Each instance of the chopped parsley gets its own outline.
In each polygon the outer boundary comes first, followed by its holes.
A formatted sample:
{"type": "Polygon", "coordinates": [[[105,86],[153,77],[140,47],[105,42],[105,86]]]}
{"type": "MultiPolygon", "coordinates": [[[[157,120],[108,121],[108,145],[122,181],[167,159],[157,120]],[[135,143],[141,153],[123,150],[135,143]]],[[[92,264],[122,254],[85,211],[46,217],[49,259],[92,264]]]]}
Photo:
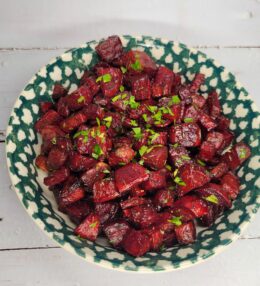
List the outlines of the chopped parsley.
{"type": "Polygon", "coordinates": [[[148,147],[144,145],[139,149],[139,152],[140,156],[143,156],[146,152],[148,149],[148,147]]]}
{"type": "Polygon", "coordinates": [[[131,125],[135,127],[139,126],[138,125],[137,121],[132,119],[130,122],[131,125]]]}
{"type": "Polygon", "coordinates": [[[212,194],[206,197],[203,197],[204,199],[212,203],[217,204],[219,203],[219,201],[217,197],[214,195],[212,194]]]}
{"type": "Polygon", "coordinates": [[[129,99],[128,104],[130,105],[131,109],[137,109],[140,105],[140,103],[135,101],[135,98],[132,94],[129,99]]]}
{"type": "Polygon", "coordinates": [[[151,113],[155,113],[157,111],[158,107],[157,106],[153,106],[149,105],[150,106],[146,106],[146,107],[151,113]]]}
{"type": "Polygon", "coordinates": [[[145,122],[147,122],[148,121],[147,114],[143,114],[142,116],[145,122]]]}
{"type": "Polygon", "coordinates": [[[151,140],[151,143],[157,139],[160,135],[159,133],[155,133],[151,135],[150,135],[149,139],[151,140]]]}
{"type": "Polygon", "coordinates": [[[54,137],[51,139],[51,143],[55,145],[57,143],[57,139],[58,138],[54,137]]]}
{"type": "Polygon", "coordinates": [[[172,171],[172,167],[168,164],[166,164],[165,167],[168,171],[172,171]]]}
{"type": "Polygon", "coordinates": [[[86,143],[88,141],[89,131],[90,130],[83,130],[76,132],[73,137],[73,139],[74,139],[80,136],[83,136],[83,143],[86,143]]]}
{"type": "Polygon", "coordinates": [[[173,97],[172,95],[171,102],[173,104],[177,104],[181,102],[181,101],[178,95],[174,95],[173,97]]]}
{"type": "Polygon", "coordinates": [[[97,221],[94,222],[89,225],[91,228],[95,228],[97,225],[97,221]]]}
{"type": "Polygon", "coordinates": [[[197,163],[202,166],[205,166],[206,164],[206,163],[198,159],[197,158],[197,163]]]}
{"type": "Polygon", "coordinates": [[[107,83],[111,81],[112,77],[110,74],[105,74],[101,76],[99,76],[96,80],[96,82],[104,81],[102,82],[107,83]]]}
{"type": "Polygon", "coordinates": [[[124,92],[125,89],[123,85],[121,85],[119,89],[121,91],[119,92],[124,92]]]}
{"type": "Polygon", "coordinates": [[[142,69],[142,67],[139,59],[135,59],[137,60],[132,64],[130,65],[133,70],[137,71],[141,71],[142,69]]]}
{"type": "Polygon", "coordinates": [[[144,160],[140,160],[138,163],[141,165],[145,164],[144,163],[144,160]]]}
{"type": "Polygon", "coordinates": [[[193,118],[187,118],[189,117],[185,118],[184,119],[185,124],[186,123],[190,123],[193,122],[193,118]]]}
{"type": "Polygon", "coordinates": [[[132,129],[134,133],[134,138],[138,140],[142,138],[142,131],[140,127],[134,127],[136,128],[132,128],[132,129]]]}
{"type": "Polygon", "coordinates": [[[105,121],[105,125],[108,129],[110,127],[113,119],[112,116],[107,116],[109,117],[106,117],[102,120],[105,121]]]}
{"type": "Polygon", "coordinates": [[[93,149],[92,157],[96,159],[98,159],[103,153],[102,149],[101,148],[98,144],[96,144],[93,149]]]}
{"type": "Polygon", "coordinates": [[[176,176],[174,179],[174,182],[179,185],[182,186],[186,186],[186,184],[180,177],[176,176]]]}
{"type": "Polygon", "coordinates": [[[100,120],[97,116],[96,118],[96,121],[98,126],[100,127],[101,123],[100,124],[100,120]]]}
{"type": "Polygon", "coordinates": [[[85,102],[85,97],[82,95],[81,94],[77,100],[78,104],[79,103],[85,102]]]}
{"type": "Polygon", "coordinates": [[[110,170],[106,169],[102,172],[105,174],[109,174],[110,172],[110,170]]]}
{"type": "Polygon", "coordinates": [[[238,151],[239,155],[239,158],[242,159],[246,158],[246,149],[244,148],[239,149],[239,153],[238,151]]]}
{"type": "Polygon", "coordinates": [[[180,217],[173,216],[172,218],[167,221],[169,222],[177,226],[183,225],[182,224],[181,217],[182,219],[181,215],[180,217]]]}
{"type": "Polygon", "coordinates": [[[190,157],[187,155],[181,155],[181,158],[184,160],[190,160],[190,157]]]}
{"type": "Polygon", "coordinates": [[[120,68],[123,74],[125,74],[127,71],[127,69],[123,66],[120,67],[120,68]]]}
{"type": "Polygon", "coordinates": [[[119,162],[118,164],[119,166],[123,166],[127,164],[123,162],[119,162]]]}
{"type": "Polygon", "coordinates": [[[123,95],[119,94],[117,95],[110,100],[113,102],[115,102],[122,98],[122,96],[123,95]]]}

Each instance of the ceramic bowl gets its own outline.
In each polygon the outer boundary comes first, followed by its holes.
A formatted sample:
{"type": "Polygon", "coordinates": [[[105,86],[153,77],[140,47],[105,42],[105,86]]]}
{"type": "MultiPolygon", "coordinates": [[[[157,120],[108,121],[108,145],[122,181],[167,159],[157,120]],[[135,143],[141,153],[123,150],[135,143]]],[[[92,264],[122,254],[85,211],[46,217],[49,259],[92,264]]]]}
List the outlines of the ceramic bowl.
{"type": "Polygon", "coordinates": [[[259,145],[260,133],[260,115],[255,104],[244,87],[236,80],[235,76],[215,61],[209,58],[203,53],[180,43],[146,36],[137,37],[129,36],[121,36],[123,44],[127,49],[136,49],[145,51],[160,64],[164,65],[176,72],[182,74],[183,80],[192,80],[195,73],[203,73],[206,77],[205,83],[201,88],[201,93],[207,93],[214,88],[219,93],[224,114],[231,119],[230,129],[235,133],[237,142],[243,140],[251,147],[252,156],[237,172],[241,182],[241,192],[231,208],[218,218],[211,228],[199,228],[196,243],[186,246],[176,246],[158,253],[150,252],[140,258],[135,258],[111,248],[104,240],[100,239],[94,243],[86,240],[79,240],[73,233],[74,226],[70,221],[67,216],[58,211],[53,195],[42,183],[43,175],[35,166],[34,162],[39,150],[40,141],[33,127],[39,116],[39,101],[50,100],[54,84],[58,82],[71,91],[76,89],[84,70],[94,65],[98,59],[94,49],[98,41],[87,42],[79,48],[71,49],[53,60],[33,76],[18,98],[12,111],[7,129],[6,147],[8,168],[14,189],[29,215],[42,230],[62,247],[89,262],[112,269],[142,272],[169,271],[187,267],[199,263],[224,250],[227,246],[238,238],[256,212],[260,204],[260,149],[259,145]]]}

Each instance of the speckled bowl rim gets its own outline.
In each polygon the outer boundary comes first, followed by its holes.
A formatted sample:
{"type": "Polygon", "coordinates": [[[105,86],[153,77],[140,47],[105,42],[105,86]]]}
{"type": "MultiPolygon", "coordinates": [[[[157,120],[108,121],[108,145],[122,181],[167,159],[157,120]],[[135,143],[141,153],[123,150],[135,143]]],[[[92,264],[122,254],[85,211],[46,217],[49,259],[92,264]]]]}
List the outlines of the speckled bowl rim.
{"type": "MultiPolygon", "coordinates": [[[[121,267],[120,266],[115,268],[108,261],[104,261],[97,263],[90,259],[88,256],[84,257],[78,255],[72,247],[67,247],[67,245],[62,245],[59,240],[52,236],[52,230],[46,231],[49,227],[43,224],[33,217],[33,213],[32,209],[26,207],[22,200],[22,196],[20,195],[19,190],[13,183],[15,181],[14,176],[11,172],[10,168],[12,164],[9,163],[7,156],[9,150],[9,146],[6,142],[6,157],[9,175],[12,183],[12,187],[24,208],[29,215],[38,227],[51,239],[57,243],[60,247],[90,263],[102,267],[109,269],[125,272],[148,274],[149,273],[161,273],[179,270],[183,269],[199,264],[216,255],[223,252],[225,249],[239,238],[242,232],[244,232],[246,228],[250,223],[255,216],[260,205],[257,201],[259,198],[259,192],[254,206],[246,219],[239,223],[237,232],[233,232],[230,236],[228,241],[222,245],[220,245],[206,257],[199,256],[197,260],[192,264],[188,261],[183,261],[180,267],[176,268],[171,265],[165,266],[165,269],[159,271],[152,268],[139,269],[136,271],[129,270],[121,267]]],[[[180,44],[184,47],[195,52],[199,52],[199,50],[190,47],[177,41],[173,41],[163,38],[156,38],[148,36],[144,36],[122,35],[122,37],[131,37],[136,39],[140,39],[144,37],[147,37],[158,42],[165,43],[180,45],[180,44]]],[[[50,60],[49,63],[42,67],[36,74],[40,72],[43,68],[53,64],[65,54],[65,53],[74,51],[80,48],[85,47],[86,43],[97,43],[101,40],[93,40],[87,42],[79,47],[73,48],[66,51],[62,54],[50,60]]],[[[19,95],[13,106],[10,117],[12,115],[16,106],[18,107],[19,95]]],[[[210,58],[206,55],[207,59],[213,62],[217,67],[221,65],[214,59],[210,58]]],[[[235,86],[240,87],[242,86],[236,75],[234,78],[236,83],[235,86]]],[[[6,131],[6,139],[10,133],[10,123],[9,121],[6,131]]],[[[251,100],[253,104],[254,102],[253,98],[248,93],[247,99],[251,100]]],[[[228,73],[230,72],[224,67],[222,68],[228,73]]],[[[32,81],[34,77],[26,84],[26,86],[32,81]]],[[[258,121],[260,124],[260,120],[258,116],[258,121]]]]}

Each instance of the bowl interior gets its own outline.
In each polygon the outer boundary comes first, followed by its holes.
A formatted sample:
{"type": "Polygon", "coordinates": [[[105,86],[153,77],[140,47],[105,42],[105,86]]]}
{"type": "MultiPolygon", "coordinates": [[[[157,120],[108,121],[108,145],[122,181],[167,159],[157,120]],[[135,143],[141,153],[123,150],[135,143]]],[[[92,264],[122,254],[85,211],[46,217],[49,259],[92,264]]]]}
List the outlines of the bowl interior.
{"type": "Polygon", "coordinates": [[[39,116],[39,101],[51,100],[51,95],[54,84],[59,82],[71,91],[76,89],[84,70],[94,65],[98,60],[95,51],[96,41],[89,42],[78,48],[70,50],[43,67],[31,80],[22,92],[16,102],[12,112],[7,130],[7,160],[12,183],[20,200],[39,227],[66,249],[80,256],[88,261],[97,263],[103,266],[120,270],[145,271],[143,272],[171,270],[185,267],[201,261],[221,251],[239,235],[259,206],[260,172],[259,140],[260,116],[255,105],[246,91],[226,69],[204,54],[179,43],[148,37],[121,36],[122,42],[127,49],[135,49],[144,50],[159,63],[183,75],[182,79],[186,81],[192,80],[195,73],[199,72],[205,74],[206,78],[205,84],[201,87],[201,92],[206,94],[214,88],[219,93],[224,114],[231,119],[231,128],[236,136],[236,141],[244,141],[252,147],[252,156],[240,169],[238,173],[241,183],[241,192],[231,209],[225,212],[215,223],[212,227],[205,229],[199,228],[196,243],[192,245],[172,248],[163,250],[159,253],[149,253],[140,258],[134,258],[124,253],[119,252],[110,247],[105,240],[100,239],[95,243],[85,240],[78,239],[73,233],[73,225],[66,216],[59,212],[52,193],[42,184],[43,174],[35,167],[34,160],[39,152],[40,140],[32,127],[39,116]]]}

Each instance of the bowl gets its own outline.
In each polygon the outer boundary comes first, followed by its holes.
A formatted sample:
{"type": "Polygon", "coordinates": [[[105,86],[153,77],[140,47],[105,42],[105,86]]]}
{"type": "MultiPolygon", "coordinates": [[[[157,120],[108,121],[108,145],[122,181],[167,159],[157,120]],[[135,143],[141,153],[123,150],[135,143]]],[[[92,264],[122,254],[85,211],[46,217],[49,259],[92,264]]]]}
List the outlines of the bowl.
{"type": "Polygon", "coordinates": [[[201,93],[207,93],[214,88],[219,93],[224,115],[231,119],[230,129],[235,133],[237,142],[242,140],[251,147],[252,155],[237,172],[241,182],[241,190],[240,194],[233,204],[232,208],[228,210],[209,228],[198,228],[197,242],[192,245],[173,247],[158,253],[151,252],[139,258],[135,258],[110,247],[105,240],[99,239],[94,243],[86,240],[79,240],[73,233],[73,224],[66,215],[59,212],[53,194],[43,184],[43,174],[36,168],[34,163],[36,156],[39,152],[40,141],[34,129],[34,124],[39,117],[39,101],[50,100],[54,84],[58,82],[71,91],[75,90],[85,69],[94,65],[98,59],[94,49],[98,41],[87,42],[80,47],[69,50],[40,69],[28,83],[16,101],[12,111],[7,129],[6,145],[7,163],[13,187],[18,197],[28,213],[39,227],[51,238],[65,249],[89,262],[108,268],[119,270],[143,272],[150,272],[169,271],[184,268],[206,260],[222,251],[238,238],[258,209],[260,204],[260,144],[260,115],[252,99],[244,87],[236,80],[235,76],[214,60],[210,59],[203,53],[180,43],[147,36],[136,37],[127,35],[121,37],[123,45],[128,49],[136,49],[145,51],[160,64],[164,65],[183,75],[182,80],[192,80],[195,73],[203,73],[206,77],[205,83],[201,88],[201,93]]]}

